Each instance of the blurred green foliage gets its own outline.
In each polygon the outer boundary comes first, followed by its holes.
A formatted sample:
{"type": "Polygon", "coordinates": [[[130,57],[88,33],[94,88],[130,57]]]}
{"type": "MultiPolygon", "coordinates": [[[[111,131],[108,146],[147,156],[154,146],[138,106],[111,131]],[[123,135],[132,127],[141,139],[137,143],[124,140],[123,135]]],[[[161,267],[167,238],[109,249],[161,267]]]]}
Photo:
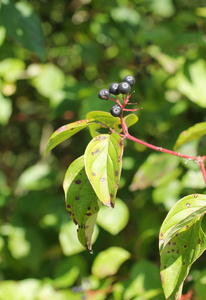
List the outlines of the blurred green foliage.
{"type": "MultiPolygon", "coordinates": [[[[163,299],[159,275],[158,232],[162,222],[171,206],[180,198],[190,193],[204,193],[205,188],[197,167],[191,162],[156,154],[140,145],[125,140],[125,146],[122,176],[118,193],[118,210],[120,222],[114,212],[114,223],[112,219],[112,212],[108,210],[108,225],[106,210],[101,213],[96,230],[96,240],[93,246],[94,256],[84,251],[76,237],[76,228],[71,221],[65,207],[62,183],[65,171],[73,160],[83,154],[90,137],[89,131],[85,129],[60,145],[43,160],[46,143],[54,130],[63,125],[81,119],[92,110],[101,110],[109,112],[112,102],[100,101],[97,97],[99,89],[108,87],[111,82],[119,82],[126,74],[133,74],[136,79],[132,101],[145,109],[138,112],[139,122],[129,130],[133,135],[156,145],[172,149],[180,132],[197,123],[206,121],[206,69],[205,60],[206,6],[204,0],[121,0],[109,1],[73,0],[69,1],[41,0],[20,1],[2,0],[0,4],[0,203],[1,210],[0,217],[0,300],[32,299],[70,300],[81,299],[133,299],[137,300],[148,299],[159,300],[163,299]],[[113,260],[110,255],[116,248],[118,260],[113,260]],[[108,251],[108,263],[104,263],[108,251]]],[[[204,299],[206,288],[205,280],[204,255],[194,266],[185,286],[185,292],[192,287],[199,299],[204,299]]],[[[205,154],[205,141],[190,141],[179,149],[185,153],[205,154]]]]}

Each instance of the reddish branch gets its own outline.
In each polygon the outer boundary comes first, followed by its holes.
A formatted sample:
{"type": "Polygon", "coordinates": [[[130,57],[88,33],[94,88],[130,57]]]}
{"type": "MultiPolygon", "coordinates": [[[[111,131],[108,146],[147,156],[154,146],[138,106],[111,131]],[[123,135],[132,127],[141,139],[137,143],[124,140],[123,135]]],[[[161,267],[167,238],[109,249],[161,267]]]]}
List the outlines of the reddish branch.
{"type": "Polygon", "coordinates": [[[148,143],[134,137],[128,133],[128,129],[123,119],[123,112],[126,111],[136,111],[140,109],[127,109],[124,107],[128,104],[132,104],[133,103],[128,103],[130,98],[131,94],[128,93],[126,99],[123,95],[123,103],[122,105],[116,95],[116,99],[110,98],[112,100],[122,107],[122,113],[120,117],[121,121],[122,128],[124,135],[124,137],[138,143],[150,148],[159,152],[163,152],[169,154],[190,160],[192,160],[198,163],[199,163],[201,171],[202,172],[205,183],[206,185],[206,174],[204,162],[206,160],[206,156],[197,156],[199,157],[187,155],[177,152],[169,150],[165,148],[159,147],[148,143]]]}

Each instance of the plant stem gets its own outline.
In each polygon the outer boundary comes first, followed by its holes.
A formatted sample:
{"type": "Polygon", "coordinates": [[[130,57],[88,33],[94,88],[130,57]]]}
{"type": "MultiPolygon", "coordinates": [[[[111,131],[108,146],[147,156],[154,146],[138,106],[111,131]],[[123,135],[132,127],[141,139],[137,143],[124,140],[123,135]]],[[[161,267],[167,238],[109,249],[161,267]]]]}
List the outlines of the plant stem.
{"type": "Polygon", "coordinates": [[[123,105],[121,104],[116,95],[116,100],[112,99],[113,100],[122,106],[122,113],[120,117],[121,121],[122,128],[125,139],[126,138],[150,148],[159,152],[163,152],[169,154],[190,160],[192,160],[199,163],[203,177],[206,185],[206,172],[204,164],[205,159],[206,161],[206,156],[201,156],[199,157],[187,155],[177,152],[169,150],[165,148],[159,147],[143,141],[134,137],[128,133],[128,129],[126,124],[123,119],[123,112],[126,111],[134,111],[137,109],[132,110],[128,109],[125,109],[125,106],[128,104],[131,94],[128,93],[126,99],[123,94],[123,105]]]}
{"type": "Polygon", "coordinates": [[[197,160],[197,157],[193,156],[186,155],[178,152],[173,151],[160,147],[158,147],[143,141],[132,136],[128,133],[125,133],[126,138],[127,138],[133,141],[143,145],[147,147],[157,151],[162,152],[173,155],[183,158],[185,158],[193,160],[197,160]]]}
{"type": "Polygon", "coordinates": [[[204,158],[202,159],[200,159],[199,162],[202,173],[204,178],[205,183],[206,185],[206,173],[204,163],[204,158]]]}

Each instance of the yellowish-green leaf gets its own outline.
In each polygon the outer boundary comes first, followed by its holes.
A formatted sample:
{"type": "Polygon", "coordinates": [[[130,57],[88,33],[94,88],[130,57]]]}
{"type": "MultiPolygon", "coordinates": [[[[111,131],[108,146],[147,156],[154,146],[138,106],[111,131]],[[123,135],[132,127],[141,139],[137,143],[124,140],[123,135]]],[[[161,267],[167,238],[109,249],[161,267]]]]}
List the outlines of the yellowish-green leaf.
{"type": "Polygon", "coordinates": [[[203,216],[206,211],[206,195],[195,194],[194,195],[190,195],[178,201],[168,214],[162,225],[160,232],[160,238],[159,242],[160,246],[161,264],[161,274],[162,284],[166,299],[171,300],[175,299],[179,300],[180,299],[183,283],[190,270],[191,266],[206,249],[206,237],[201,227],[201,223],[203,216]]]}
{"type": "Polygon", "coordinates": [[[101,202],[105,205],[109,206],[114,207],[115,200],[120,178],[122,164],[123,144],[120,137],[116,134],[103,134],[95,137],[91,140],[86,149],[84,157],[85,163],[85,169],[90,182],[97,196],[101,202]]]}
{"type": "Polygon", "coordinates": [[[72,136],[89,125],[94,124],[94,120],[90,119],[84,119],[86,120],[82,120],[71,123],[63,126],[58,129],[53,133],[48,142],[45,152],[45,156],[47,155],[49,151],[50,151],[59,144],[68,138],[72,136]]]}
{"type": "Polygon", "coordinates": [[[116,273],[121,265],[122,264],[127,260],[130,258],[130,253],[124,249],[119,247],[112,247],[108,249],[99,253],[94,262],[92,268],[92,273],[98,278],[103,278],[116,274],[116,273]]]}
{"type": "Polygon", "coordinates": [[[196,138],[199,138],[206,134],[206,122],[200,122],[202,123],[198,123],[193,126],[182,132],[181,133],[178,138],[175,144],[174,149],[176,149],[181,146],[181,145],[190,141],[196,138]]]}

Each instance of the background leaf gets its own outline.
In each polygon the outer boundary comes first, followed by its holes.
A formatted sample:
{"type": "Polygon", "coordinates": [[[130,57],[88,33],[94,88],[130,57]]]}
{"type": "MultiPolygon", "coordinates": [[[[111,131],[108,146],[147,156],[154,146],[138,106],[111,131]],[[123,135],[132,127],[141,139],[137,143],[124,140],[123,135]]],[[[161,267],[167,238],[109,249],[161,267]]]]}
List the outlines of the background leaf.
{"type": "Polygon", "coordinates": [[[121,199],[117,198],[116,197],[115,204],[115,208],[116,209],[112,210],[105,206],[102,206],[100,211],[98,214],[97,222],[98,224],[99,225],[110,233],[114,235],[118,234],[127,224],[129,219],[129,211],[127,206],[121,199]]]}
{"type": "Polygon", "coordinates": [[[175,144],[174,148],[176,149],[183,144],[188,142],[196,138],[202,137],[202,136],[206,135],[206,122],[201,122],[203,123],[198,123],[186,130],[181,133],[178,138],[175,144]]]}
{"type": "Polygon", "coordinates": [[[5,26],[7,34],[13,38],[17,42],[22,44],[26,48],[32,52],[37,53],[42,60],[44,59],[44,37],[40,21],[37,15],[33,12],[32,8],[28,3],[21,1],[15,4],[7,0],[2,2],[1,7],[1,14],[2,24],[5,26]]]}
{"type": "Polygon", "coordinates": [[[92,273],[99,278],[103,278],[116,274],[119,268],[126,260],[130,258],[130,253],[124,249],[123,249],[119,247],[112,247],[108,249],[99,253],[95,259],[94,263],[92,267],[92,273]]]}

